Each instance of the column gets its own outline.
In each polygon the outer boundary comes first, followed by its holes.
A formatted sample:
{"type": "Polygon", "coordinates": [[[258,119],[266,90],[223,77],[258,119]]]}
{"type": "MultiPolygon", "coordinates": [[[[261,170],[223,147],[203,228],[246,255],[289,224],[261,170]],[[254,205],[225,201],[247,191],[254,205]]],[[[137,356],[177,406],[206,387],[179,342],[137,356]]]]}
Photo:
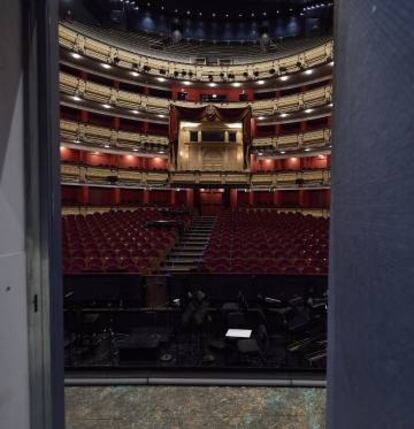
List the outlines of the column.
{"type": "Polygon", "coordinates": [[[412,144],[414,139],[412,90],[413,78],[414,3],[410,0],[340,0],[335,3],[336,9],[334,139],[331,226],[331,240],[328,339],[328,395],[327,420],[329,429],[414,428],[413,386],[414,382],[414,322],[414,263],[414,179],[413,175],[414,155],[412,144]]]}

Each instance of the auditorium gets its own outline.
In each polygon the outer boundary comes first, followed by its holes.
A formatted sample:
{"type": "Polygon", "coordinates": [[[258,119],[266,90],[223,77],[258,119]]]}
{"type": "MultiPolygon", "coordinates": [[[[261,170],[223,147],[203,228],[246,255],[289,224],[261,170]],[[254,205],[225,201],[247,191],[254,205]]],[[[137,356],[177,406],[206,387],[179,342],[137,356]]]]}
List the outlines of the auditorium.
{"type": "Polygon", "coordinates": [[[1,56],[0,239],[0,428],[44,429],[199,429],[203,428],[318,429],[412,429],[414,420],[411,398],[414,323],[413,306],[414,181],[411,170],[414,108],[411,100],[414,60],[414,5],[408,0],[212,0],[203,3],[186,0],[5,0],[1,16],[1,56]]]}

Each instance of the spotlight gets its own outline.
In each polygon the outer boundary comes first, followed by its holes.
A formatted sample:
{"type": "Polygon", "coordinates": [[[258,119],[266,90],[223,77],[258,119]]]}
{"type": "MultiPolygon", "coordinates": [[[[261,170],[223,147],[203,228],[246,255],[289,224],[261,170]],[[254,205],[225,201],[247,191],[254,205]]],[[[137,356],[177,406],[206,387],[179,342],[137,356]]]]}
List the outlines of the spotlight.
{"type": "Polygon", "coordinates": [[[263,120],[266,118],[263,116],[258,116],[257,119],[259,120],[263,120]]]}
{"type": "Polygon", "coordinates": [[[106,108],[104,109],[109,109],[112,107],[110,105],[105,103],[106,104],[102,104],[102,107],[106,108]]]}
{"type": "Polygon", "coordinates": [[[106,69],[110,69],[111,67],[109,64],[105,63],[101,63],[101,66],[106,69]]]}
{"type": "Polygon", "coordinates": [[[265,83],[265,81],[263,80],[258,80],[256,83],[259,85],[264,85],[265,83]]]}
{"type": "Polygon", "coordinates": [[[289,78],[289,76],[283,75],[285,76],[281,76],[279,79],[282,81],[287,81],[289,78]]]}
{"type": "Polygon", "coordinates": [[[236,87],[240,87],[242,84],[239,82],[234,82],[233,81],[232,86],[236,87]]]}
{"type": "Polygon", "coordinates": [[[281,154],[285,154],[287,152],[285,151],[280,151],[281,154]]]}
{"type": "Polygon", "coordinates": [[[166,81],[167,80],[163,77],[158,77],[156,78],[160,83],[161,81],[161,83],[166,81]]]}
{"type": "Polygon", "coordinates": [[[286,118],[284,117],[290,116],[286,113],[281,113],[280,116],[282,118],[286,118]]]}
{"type": "Polygon", "coordinates": [[[139,111],[137,110],[132,110],[130,111],[134,114],[139,114],[139,111]]]}
{"type": "Polygon", "coordinates": [[[130,74],[134,77],[138,77],[139,75],[139,73],[135,71],[131,71],[130,74]]]}
{"type": "Polygon", "coordinates": [[[215,87],[218,85],[214,82],[211,82],[207,85],[211,87],[215,87]]]}
{"type": "Polygon", "coordinates": [[[72,98],[74,101],[79,102],[82,100],[79,96],[75,94],[72,98]]]}
{"type": "Polygon", "coordinates": [[[187,81],[183,81],[182,83],[187,86],[190,86],[192,83],[193,82],[187,81]]]}
{"type": "Polygon", "coordinates": [[[311,108],[309,108],[304,111],[306,114],[309,114],[313,112],[315,110],[311,108]]]}
{"type": "Polygon", "coordinates": [[[71,56],[76,59],[81,59],[82,57],[81,55],[75,52],[71,53],[71,56]]]}
{"type": "Polygon", "coordinates": [[[308,152],[312,149],[309,148],[305,148],[304,151],[308,152]]]}
{"type": "Polygon", "coordinates": [[[110,145],[109,144],[105,144],[104,147],[106,148],[110,148],[110,145]]]}
{"type": "Polygon", "coordinates": [[[304,72],[306,75],[310,75],[313,74],[314,70],[313,69],[309,69],[304,72]]]}
{"type": "Polygon", "coordinates": [[[164,118],[167,116],[163,114],[161,114],[156,115],[160,118],[164,118]]]}

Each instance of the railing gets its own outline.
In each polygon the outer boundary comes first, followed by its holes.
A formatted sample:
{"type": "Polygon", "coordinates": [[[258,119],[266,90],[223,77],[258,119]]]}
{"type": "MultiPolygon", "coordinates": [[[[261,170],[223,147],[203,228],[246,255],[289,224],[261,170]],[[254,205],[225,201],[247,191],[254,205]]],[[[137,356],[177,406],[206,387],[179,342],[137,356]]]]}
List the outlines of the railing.
{"type": "Polygon", "coordinates": [[[331,175],[329,169],[293,171],[281,171],[265,173],[231,172],[212,172],[202,171],[174,172],[139,170],[132,170],[116,168],[95,167],[61,163],[61,178],[63,183],[80,183],[131,187],[166,186],[222,185],[260,189],[289,189],[317,187],[329,187],[331,175]]]}
{"type": "Polygon", "coordinates": [[[157,136],[123,131],[82,123],[60,119],[60,134],[62,139],[70,141],[81,142],[97,146],[108,145],[113,148],[132,150],[141,145],[153,145],[160,146],[164,148],[168,148],[169,142],[168,137],[157,136]]]}
{"type": "Polygon", "coordinates": [[[323,146],[331,142],[331,129],[325,127],[324,129],[316,130],[303,133],[278,136],[272,137],[254,138],[252,143],[253,147],[269,148],[270,147],[277,150],[290,149],[298,149],[308,147],[323,146]]]}
{"type": "Polygon", "coordinates": [[[305,50],[300,53],[273,60],[269,60],[245,64],[222,66],[195,65],[178,61],[170,61],[159,59],[153,57],[110,45],[70,28],[66,25],[59,24],[59,45],[65,48],[101,62],[114,64],[117,57],[117,66],[127,69],[132,70],[135,64],[147,68],[147,72],[154,75],[161,75],[160,70],[166,70],[164,75],[174,77],[174,72],[179,73],[185,71],[188,75],[192,75],[194,80],[209,81],[211,75],[213,80],[221,80],[221,74],[233,74],[235,80],[244,80],[246,70],[251,78],[255,72],[259,72],[261,77],[269,77],[280,74],[294,72],[326,63],[333,60],[333,40],[313,48],[305,50]]]}
{"type": "MultiPolygon", "coordinates": [[[[74,96],[78,96],[91,101],[108,104],[122,108],[134,110],[140,110],[152,114],[168,114],[170,104],[174,104],[189,107],[198,107],[208,104],[203,102],[175,101],[130,92],[99,84],[86,80],[77,77],[60,71],[60,90],[64,93],[74,96]]],[[[241,107],[251,105],[254,115],[272,114],[297,111],[300,110],[324,105],[332,102],[332,85],[328,84],[317,89],[268,100],[262,100],[247,102],[219,103],[220,107],[228,108],[241,107]]]]}

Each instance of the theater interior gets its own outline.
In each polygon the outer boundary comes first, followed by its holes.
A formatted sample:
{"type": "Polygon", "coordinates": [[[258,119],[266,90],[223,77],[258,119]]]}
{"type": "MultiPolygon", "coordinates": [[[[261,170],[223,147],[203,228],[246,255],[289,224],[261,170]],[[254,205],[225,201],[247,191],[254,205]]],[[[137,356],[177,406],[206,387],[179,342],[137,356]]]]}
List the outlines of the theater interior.
{"type": "Polygon", "coordinates": [[[2,337],[9,338],[7,326],[21,326],[23,350],[11,345],[1,362],[7,387],[17,380],[30,391],[8,407],[4,428],[63,428],[65,394],[67,429],[200,428],[378,429],[413,427],[414,415],[397,389],[381,390],[407,375],[410,350],[402,344],[412,330],[409,262],[401,266],[410,253],[410,200],[414,186],[409,174],[412,107],[402,93],[413,87],[407,68],[412,62],[412,41],[394,51],[394,41],[414,35],[408,19],[414,15],[412,4],[402,0],[394,22],[384,0],[209,0],[49,0],[18,2],[6,1],[2,30],[4,43],[17,46],[0,60],[6,148],[0,155],[1,188],[0,205],[5,216],[0,231],[5,243],[16,242],[24,257],[8,262],[13,252],[0,245],[2,337]],[[23,285],[19,303],[8,298],[16,283],[23,285]],[[23,373],[10,369],[14,356],[22,356],[23,373]],[[387,308],[392,302],[401,311],[398,322],[387,308]],[[402,149],[397,154],[390,149],[391,140],[402,149]],[[395,284],[395,295],[386,285],[395,284]]]}

